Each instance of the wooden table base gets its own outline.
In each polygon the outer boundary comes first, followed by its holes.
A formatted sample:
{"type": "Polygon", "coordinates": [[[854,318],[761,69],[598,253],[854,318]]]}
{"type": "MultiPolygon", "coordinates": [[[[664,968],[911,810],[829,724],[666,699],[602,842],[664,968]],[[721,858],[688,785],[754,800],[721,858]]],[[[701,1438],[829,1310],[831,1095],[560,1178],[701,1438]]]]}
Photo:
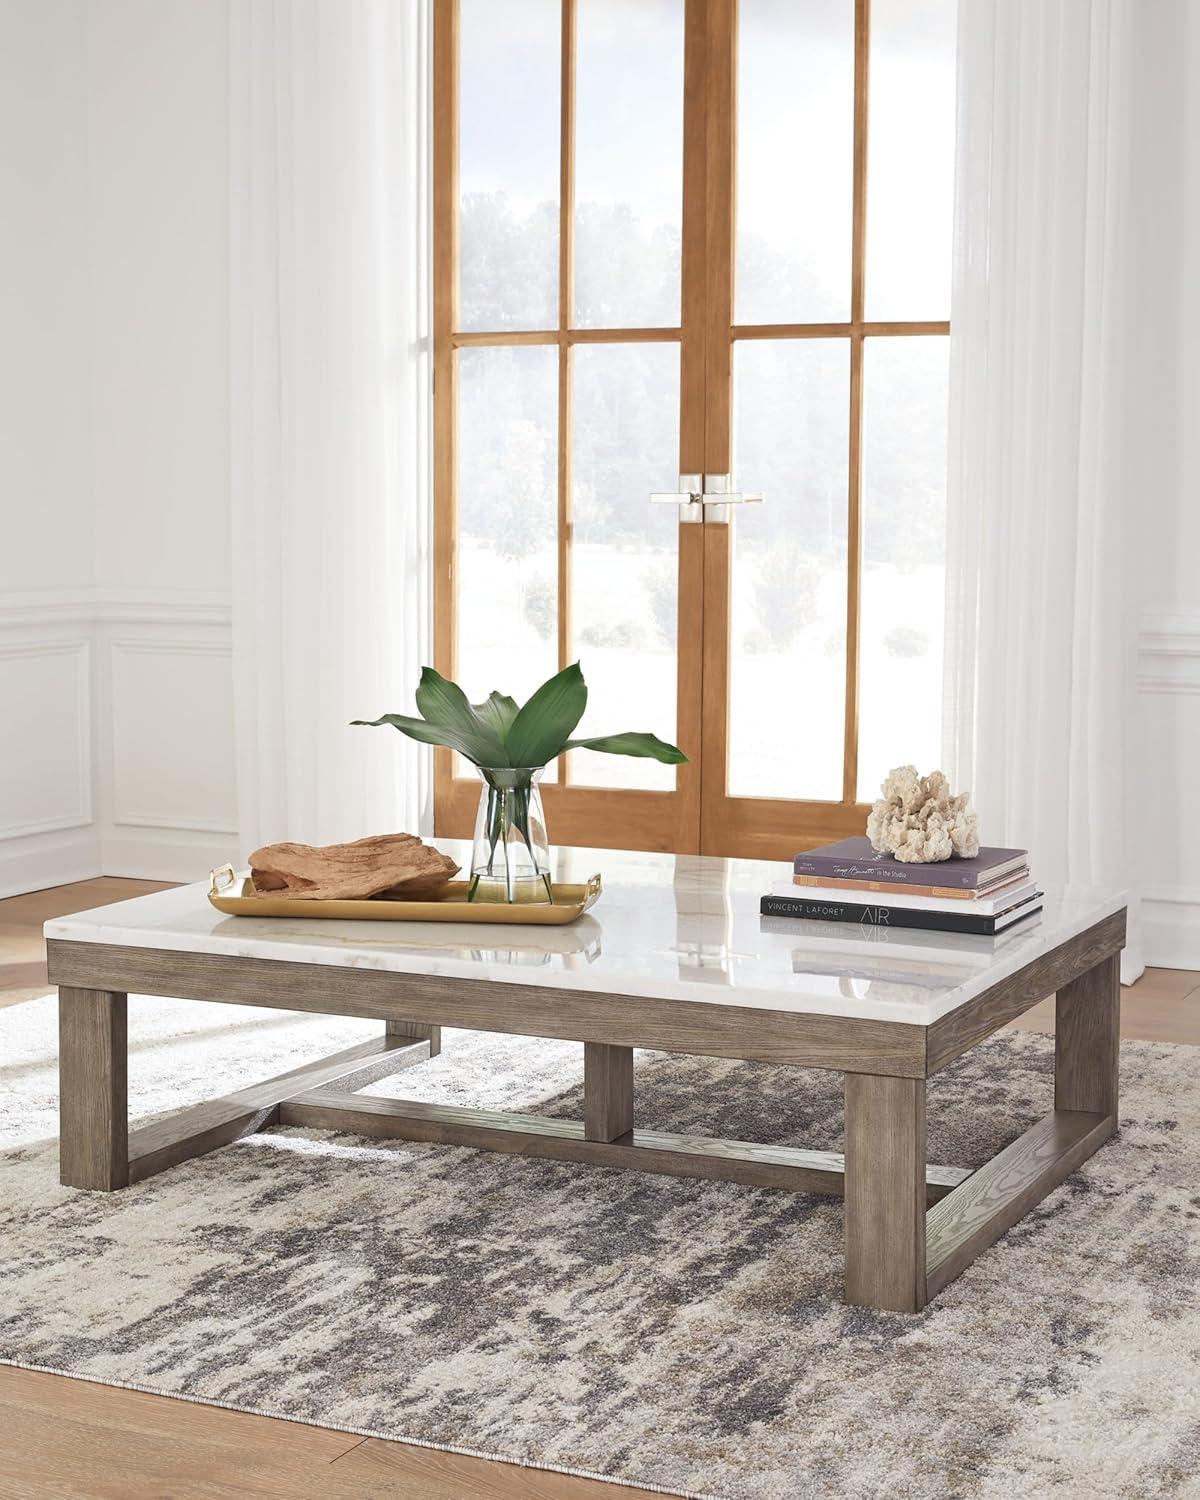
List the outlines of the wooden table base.
{"type": "MultiPolygon", "coordinates": [[[[761,1187],[842,1195],[844,1180],[843,1154],[631,1128],[608,1142],[589,1138],[586,1122],[536,1116],[321,1091],[300,1095],[280,1105],[280,1124],[453,1145],[669,1175],[728,1181],[761,1187]]],[[[930,1165],[925,1172],[927,1201],[936,1202],[972,1175],[965,1169],[930,1165]]]]}
{"type": "MultiPolygon", "coordinates": [[[[125,1044],[125,995],[63,988],[60,992],[60,1067],[61,1071],[60,1178],[64,1185],[105,1191],[120,1188],[272,1125],[298,1126],[453,1145],[765,1187],[842,1195],[844,1176],[843,1154],[633,1129],[633,1049],[586,1044],[584,1122],[368,1096],[328,1088],[391,1054],[397,1069],[430,1057],[431,1040],[415,1040],[416,1025],[401,1033],[391,1021],[385,1035],[232,1094],[185,1109],[167,1119],[129,1131],[126,1123],[125,1044]]],[[[925,1169],[925,1197],[933,1204],[971,1176],[967,1169],[931,1165],[925,1169]]],[[[432,1039],[433,1055],[441,1048],[439,1037],[432,1039]]]]}
{"type": "Polygon", "coordinates": [[[389,1022],[384,1035],[223,1097],[193,1106],[169,1117],[129,1131],[127,1113],[127,999],[126,994],[59,987],[60,1100],[60,1181],[67,1186],[110,1192],[280,1122],[280,1105],[291,1096],[345,1079],[389,1055],[399,1067],[424,1060],[440,1051],[440,1029],[389,1022]]]}
{"type": "Polygon", "coordinates": [[[853,1304],[906,1313],[917,1312],[1113,1135],[1117,1128],[1120,994],[1119,953],[1112,953],[1056,992],[1055,1109],[926,1210],[924,1180],[926,1080],[846,1075],[846,1300],[853,1304]]]}
{"type": "MultiPolygon", "coordinates": [[[[383,1036],[131,1132],[127,1124],[126,995],[118,991],[60,987],[60,1172],[65,1185],[104,1191],[117,1189],[272,1125],[322,1128],[788,1190],[844,1195],[846,1203],[845,1299],[852,1304],[914,1314],[1110,1137],[1117,1127],[1119,991],[1118,954],[1112,951],[1058,988],[1054,1110],[979,1170],[927,1165],[925,1157],[926,1077],[846,1072],[846,1154],[665,1133],[634,1128],[633,1047],[594,1042],[584,1044],[584,1120],[576,1121],[357,1095],[355,1091],[386,1056],[399,1068],[424,1060],[440,1049],[440,1027],[425,1022],[387,1019],[383,1036]]],[[[976,1040],[956,1017],[953,1035],[928,1027],[928,1077],[976,1040]]],[[[1014,1002],[1005,989],[989,1014],[981,1007],[965,1024],[994,1031],[1014,1002]]]]}

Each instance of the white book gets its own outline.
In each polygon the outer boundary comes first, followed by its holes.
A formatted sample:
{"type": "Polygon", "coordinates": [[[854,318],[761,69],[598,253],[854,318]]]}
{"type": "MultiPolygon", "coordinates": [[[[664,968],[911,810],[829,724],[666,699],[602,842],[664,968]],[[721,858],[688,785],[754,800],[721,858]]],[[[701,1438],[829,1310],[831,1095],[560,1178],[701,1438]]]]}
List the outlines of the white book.
{"type": "Polygon", "coordinates": [[[857,906],[889,907],[941,912],[961,916],[993,917],[1017,907],[1039,893],[1035,881],[1028,880],[1018,885],[1009,887],[994,896],[965,901],[951,898],[934,898],[901,893],[900,889],[883,891],[856,891],[839,888],[819,886],[798,887],[794,883],[780,884],[774,889],[774,894],[807,900],[821,900],[857,906]]]}

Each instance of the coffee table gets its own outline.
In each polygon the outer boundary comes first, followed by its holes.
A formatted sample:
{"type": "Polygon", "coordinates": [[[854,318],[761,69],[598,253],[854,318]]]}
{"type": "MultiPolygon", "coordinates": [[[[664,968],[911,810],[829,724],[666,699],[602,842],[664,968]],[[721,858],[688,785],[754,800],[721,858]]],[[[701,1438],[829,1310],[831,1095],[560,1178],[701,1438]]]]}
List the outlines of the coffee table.
{"type": "Polygon", "coordinates": [[[46,923],[50,974],[60,994],[61,1181],[82,1189],[115,1190],[270,1125],[331,1129],[845,1197],[845,1300],[903,1314],[916,1312],[1114,1134],[1118,1107],[1119,954],[1126,933],[1124,897],[1080,889],[1048,894],[1042,917],[997,940],[870,929],[759,916],[758,897],[788,874],[779,864],[697,857],[569,850],[561,853],[557,878],[578,880],[602,869],[606,888],[595,910],[568,928],[515,928],[223,917],[208,905],[206,881],[46,923]],[[279,1077],[131,1130],[127,1124],[126,997],[128,992],[378,1019],[381,1036],[279,1077]],[[635,1126],[634,1047],[834,1070],[845,1074],[845,1153],[666,1134],[635,1126]],[[926,1163],[926,1080],[1050,993],[1056,993],[1055,1109],[978,1171],[926,1163]],[[438,1051],[441,1025],[582,1042],[585,1118],[573,1121],[356,1095],[353,1076],[389,1052],[403,1065],[438,1051]]]}

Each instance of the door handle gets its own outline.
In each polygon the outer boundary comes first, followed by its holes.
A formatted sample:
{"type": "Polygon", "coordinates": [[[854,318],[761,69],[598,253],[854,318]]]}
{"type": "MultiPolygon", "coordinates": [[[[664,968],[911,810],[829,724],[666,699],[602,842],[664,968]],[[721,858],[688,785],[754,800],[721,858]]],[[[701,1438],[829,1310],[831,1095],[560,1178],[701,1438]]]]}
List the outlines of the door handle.
{"type": "Polygon", "coordinates": [[[680,474],[680,489],[675,492],[652,492],[649,497],[651,503],[674,504],[685,509],[681,519],[687,521],[699,521],[705,519],[705,508],[711,512],[708,519],[720,522],[729,520],[725,507],[736,504],[759,504],[764,502],[763,493],[738,491],[731,489],[731,475],[680,474]]]}
{"type": "MultiPolygon", "coordinates": [[[[652,492],[649,497],[650,503],[700,507],[703,502],[704,485],[703,476],[699,474],[680,474],[679,479],[679,490],[675,492],[652,492]]],[[[689,515],[684,519],[693,519],[689,515]]]]}
{"type": "Polygon", "coordinates": [[[722,507],[734,504],[764,504],[764,495],[760,492],[749,492],[734,490],[732,486],[732,476],[728,474],[716,475],[704,475],[705,482],[701,498],[701,504],[712,507],[722,507]]]}

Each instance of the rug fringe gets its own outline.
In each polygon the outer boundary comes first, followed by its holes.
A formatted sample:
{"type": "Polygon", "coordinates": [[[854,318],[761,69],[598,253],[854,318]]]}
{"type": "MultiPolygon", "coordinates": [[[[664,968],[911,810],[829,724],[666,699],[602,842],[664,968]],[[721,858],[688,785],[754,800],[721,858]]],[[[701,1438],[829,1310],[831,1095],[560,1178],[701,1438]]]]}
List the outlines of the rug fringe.
{"type": "Polygon", "coordinates": [[[385,1435],[372,1430],[335,1422],[288,1415],[238,1403],[173,1391],[136,1382],[123,1381],[26,1362],[0,1355],[0,1365],[38,1373],[46,1373],[96,1384],[258,1416],[351,1434],[355,1436],[393,1442],[531,1469],[564,1474],[610,1484],[637,1488],[683,1500],[721,1500],[721,1497],[704,1492],[676,1490],[646,1480],[608,1475],[595,1471],[506,1455],[450,1443],[440,1443],[415,1437],[385,1435]]]}

